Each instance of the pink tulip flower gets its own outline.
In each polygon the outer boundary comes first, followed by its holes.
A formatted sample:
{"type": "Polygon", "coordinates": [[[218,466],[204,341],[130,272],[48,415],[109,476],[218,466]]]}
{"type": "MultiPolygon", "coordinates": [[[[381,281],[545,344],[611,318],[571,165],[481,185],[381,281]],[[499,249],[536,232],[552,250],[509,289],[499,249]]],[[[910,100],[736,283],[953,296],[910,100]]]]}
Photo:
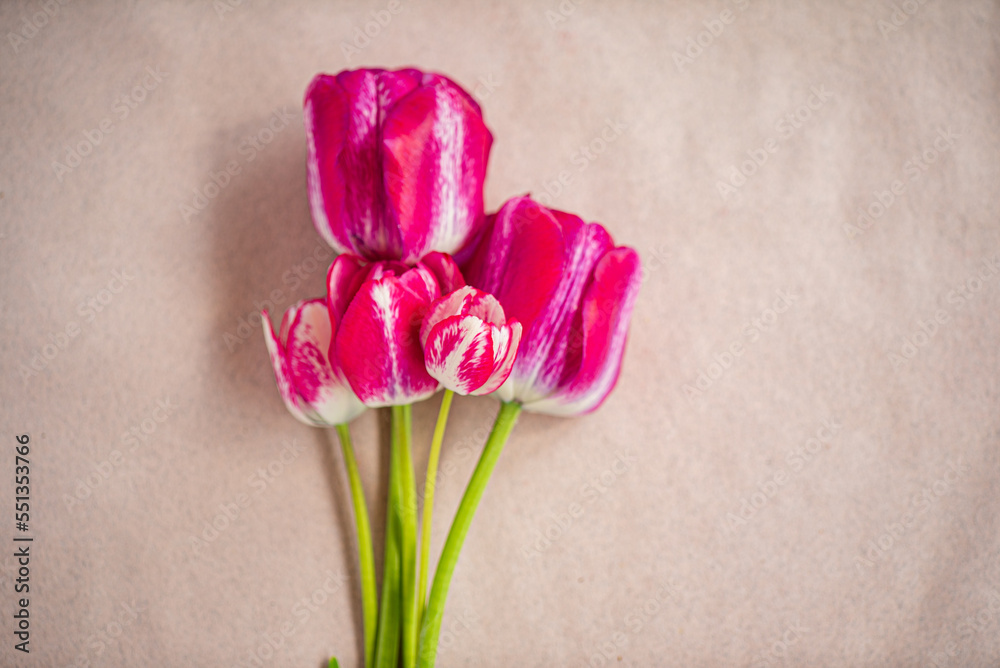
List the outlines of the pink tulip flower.
{"type": "Polygon", "coordinates": [[[276,336],[269,316],[266,310],[261,313],[265,338],[280,394],[290,412],[299,420],[309,425],[326,427],[347,423],[364,411],[365,407],[351,389],[342,371],[330,355],[332,329],[326,299],[314,299],[297,303],[284,314],[280,330],[280,336],[276,336]]]}
{"type": "Polygon", "coordinates": [[[314,223],[322,237],[339,253],[350,252],[371,260],[398,260],[411,265],[432,251],[451,253],[464,260],[483,225],[483,185],[492,136],[484,123],[479,106],[465,91],[445,76],[409,69],[397,70],[361,69],[332,75],[318,74],[307,88],[304,105],[305,126],[308,140],[308,191],[314,223]]]}
{"type": "Polygon", "coordinates": [[[513,366],[522,332],[521,324],[515,320],[506,320],[502,306],[494,296],[466,285],[434,302],[421,327],[420,336],[424,351],[424,360],[428,373],[435,378],[446,388],[462,395],[484,395],[495,391],[507,380],[513,366]]]}
{"type": "Polygon", "coordinates": [[[542,207],[525,196],[508,201],[487,222],[487,234],[465,271],[469,284],[497,296],[507,315],[517,319],[524,326],[520,347],[509,379],[496,393],[504,401],[520,401],[526,410],[569,417],[596,409],[610,393],[618,378],[631,315],[640,284],[641,272],[639,255],[629,247],[616,247],[609,233],[598,223],[585,224],[578,216],[542,207]]]}
{"type": "Polygon", "coordinates": [[[421,324],[431,305],[444,292],[450,292],[465,284],[455,260],[444,253],[431,253],[413,267],[394,261],[369,262],[355,255],[343,254],[335,259],[328,272],[328,302],[335,335],[333,353],[353,390],[366,406],[404,405],[429,397],[440,388],[438,381],[427,372],[420,340],[421,324]]]}

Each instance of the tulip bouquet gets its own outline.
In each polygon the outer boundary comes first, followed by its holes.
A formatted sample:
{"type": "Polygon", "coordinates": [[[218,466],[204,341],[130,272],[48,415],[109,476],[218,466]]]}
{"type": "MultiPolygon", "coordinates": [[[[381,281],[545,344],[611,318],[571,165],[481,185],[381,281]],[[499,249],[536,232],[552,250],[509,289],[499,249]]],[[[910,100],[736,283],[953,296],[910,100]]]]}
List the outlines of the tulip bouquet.
{"type": "Polygon", "coordinates": [[[521,410],[571,417],[596,409],[611,391],[619,374],[631,313],[640,283],[640,261],[634,249],[616,246],[603,226],[539,205],[526,196],[509,200],[492,216],[483,214],[483,185],[492,138],[476,102],[448,77],[411,69],[392,71],[365,69],[315,77],[305,95],[304,112],[308,146],[307,180],[312,216],[317,230],[338,254],[328,271],[327,296],[298,303],[285,312],[278,334],[264,311],[264,334],[281,396],[292,415],[309,425],[337,429],[354,506],[361,579],[365,666],[433,667],[449,583],[474,514],[497,461],[521,410]],[[497,396],[500,410],[458,508],[431,583],[429,541],[438,460],[453,394],[497,396]],[[368,514],[348,425],[368,407],[391,407],[390,465],[381,590],[379,594],[368,514]],[[419,540],[416,483],[411,451],[411,405],[444,390],[428,458],[419,540]]]}

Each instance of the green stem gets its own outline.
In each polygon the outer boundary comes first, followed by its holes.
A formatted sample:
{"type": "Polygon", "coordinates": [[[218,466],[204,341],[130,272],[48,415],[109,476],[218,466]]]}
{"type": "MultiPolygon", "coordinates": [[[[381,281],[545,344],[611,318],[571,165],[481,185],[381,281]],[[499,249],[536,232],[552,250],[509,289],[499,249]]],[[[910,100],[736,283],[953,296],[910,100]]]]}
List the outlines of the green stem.
{"type": "Polygon", "coordinates": [[[390,467],[387,495],[385,533],[385,554],[383,568],[382,594],[377,632],[374,665],[378,668],[397,668],[400,645],[401,617],[400,598],[401,561],[400,546],[402,529],[399,516],[400,502],[402,495],[398,457],[400,446],[402,426],[394,408],[391,427],[390,467]]]}
{"type": "Polygon", "coordinates": [[[518,403],[502,403],[494,425],[458,509],[439,561],[421,628],[420,637],[419,668],[433,668],[435,662],[439,637],[446,597],[460,551],[476,510],[496,463],[522,408],[518,403]]]}
{"type": "Polygon", "coordinates": [[[421,527],[421,550],[419,566],[418,590],[418,618],[422,618],[423,613],[426,603],[426,593],[429,568],[431,529],[433,505],[439,456],[449,412],[454,392],[447,389],[444,392],[434,433],[428,460],[425,485],[423,507],[423,517],[421,527]]]}
{"type": "Polygon", "coordinates": [[[402,623],[402,647],[404,668],[415,668],[417,647],[418,615],[416,577],[417,505],[415,475],[412,460],[411,444],[412,438],[412,410],[410,405],[393,407],[393,422],[399,421],[399,446],[396,453],[400,482],[399,512],[400,526],[401,585],[400,600],[402,623]]]}
{"type": "Polygon", "coordinates": [[[365,666],[371,666],[374,656],[378,611],[377,591],[374,558],[370,525],[362,484],[348,426],[340,423],[336,428],[347,470],[355,517],[358,545],[358,554],[361,578],[365,645],[365,666]]]}

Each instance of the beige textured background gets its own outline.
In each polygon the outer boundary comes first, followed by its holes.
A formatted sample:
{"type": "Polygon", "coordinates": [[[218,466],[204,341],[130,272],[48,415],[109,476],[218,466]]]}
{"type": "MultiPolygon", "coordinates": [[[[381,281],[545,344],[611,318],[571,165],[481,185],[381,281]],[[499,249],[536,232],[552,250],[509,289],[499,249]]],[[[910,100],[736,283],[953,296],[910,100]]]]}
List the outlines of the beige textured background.
{"type": "MultiPolygon", "coordinates": [[[[356,666],[360,620],[351,520],[341,459],[322,433],[294,422],[279,400],[257,323],[241,325],[268,299],[275,311],[321,292],[328,256],[311,225],[306,198],[301,96],[312,75],[350,67],[411,65],[446,72],[477,95],[496,138],[487,180],[488,209],[525,190],[607,226],[619,241],[639,249],[647,269],[619,387],[597,414],[570,420],[524,415],[498,466],[460,560],[448,605],[440,666],[933,666],[1000,665],[1000,502],[998,392],[1000,314],[999,6],[994,2],[928,0],[891,3],[766,1],[466,3],[386,3],[47,3],[34,0],[0,6],[0,323],[0,386],[2,609],[0,664],[31,666],[241,666],[256,652],[264,665],[320,667],[331,653],[356,666]],[[32,438],[31,655],[13,653],[13,445],[19,432],[32,438]],[[766,145],[775,152],[726,199],[717,183],[766,145]],[[392,19],[347,59],[343,45],[378,17],[392,19]],[[194,215],[183,215],[215,175],[225,185],[194,215]],[[878,214],[859,236],[846,228],[863,208],[878,214]],[[67,173],[53,166],[81,143],[86,155],[67,173]]],[[[434,549],[438,550],[497,404],[463,399],[456,402],[444,452],[434,549]]],[[[384,476],[379,413],[369,411],[354,426],[377,533],[382,524],[384,476]]],[[[418,480],[439,400],[415,407],[418,480]]]]}

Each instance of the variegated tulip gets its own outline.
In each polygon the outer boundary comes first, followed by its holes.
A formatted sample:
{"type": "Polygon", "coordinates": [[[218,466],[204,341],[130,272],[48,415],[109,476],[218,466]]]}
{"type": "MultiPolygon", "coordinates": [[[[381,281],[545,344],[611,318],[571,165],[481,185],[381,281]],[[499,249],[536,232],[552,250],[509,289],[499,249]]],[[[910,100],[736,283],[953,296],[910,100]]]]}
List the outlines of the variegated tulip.
{"type": "Polygon", "coordinates": [[[352,390],[331,352],[333,329],[325,298],[298,302],[284,314],[279,335],[276,336],[269,316],[266,310],[261,313],[265,339],[280,394],[290,412],[300,421],[313,426],[332,426],[349,422],[363,412],[365,407],[352,390]]]}
{"type": "Polygon", "coordinates": [[[314,223],[320,234],[338,253],[351,252],[370,260],[398,260],[411,265],[433,251],[447,252],[463,259],[470,243],[475,242],[484,222],[483,185],[492,136],[484,123],[479,106],[461,87],[442,75],[407,68],[395,71],[361,69],[332,75],[318,74],[307,89],[303,106],[308,144],[308,191],[314,223]]]}
{"type": "Polygon", "coordinates": [[[600,224],[586,224],[577,216],[543,207],[525,196],[508,201],[488,221],[488,233],[465,271],[469,284],[497,296],[507,315],[517,319],[524,329],[518,354],[509,379],[496,393],[502,401],[519,401],[525,410],[556,415],[575,415],[595,410],[612,390],[618,378],[631,315],[640,283],[640,259],[632,248],[615,246],[612,238],[600,224]]]}
{"type": "Polygon", "coordinates": [[[484,395],[495,391],[505,382],[513,366],[521,336],[521,324],[515,320],[506,320],[502,306],[493,296],[469,286],[465,286],[437,300],[431,307],[421,327],[420,336],[424,351],[426,370],[446,388],[462,395],[484,395]]]}
{"type": "Polygon", "coordinates": [[[369,262],[355,255],[343,254],[335,259],[328,272],[328,298],[331,317],[336,333],[334,344],[335,355],[351,387],[364,404],[371,406],[405,405],[428,397],[439,389],[439,382],[427,372],[420,340],[420,328],[429,306],[445,292],[450,292],[465,284],[455,260],[444,253],[431,253],[413,267],[394,261],[369,262]]]}

